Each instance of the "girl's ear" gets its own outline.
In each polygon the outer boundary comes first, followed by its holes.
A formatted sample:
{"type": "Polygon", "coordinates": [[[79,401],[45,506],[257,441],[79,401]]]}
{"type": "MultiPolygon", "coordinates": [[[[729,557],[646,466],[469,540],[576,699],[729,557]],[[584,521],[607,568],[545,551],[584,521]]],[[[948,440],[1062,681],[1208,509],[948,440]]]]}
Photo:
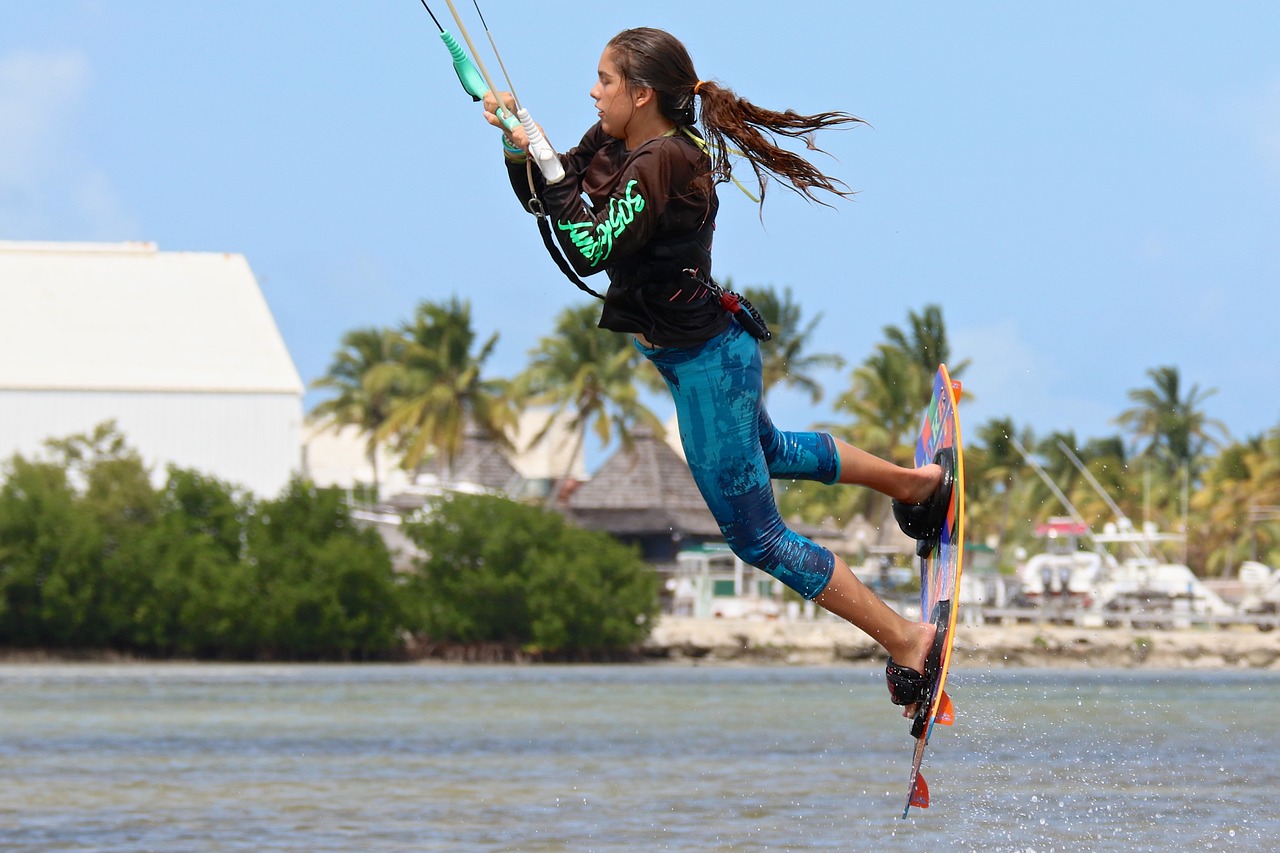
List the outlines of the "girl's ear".
{"type": "Polygon", "coordinates": [[[638,109],[655,100],[656,93],[654,89],[650,87],[632,87],[631,92],[634,106],[638,109]]]}

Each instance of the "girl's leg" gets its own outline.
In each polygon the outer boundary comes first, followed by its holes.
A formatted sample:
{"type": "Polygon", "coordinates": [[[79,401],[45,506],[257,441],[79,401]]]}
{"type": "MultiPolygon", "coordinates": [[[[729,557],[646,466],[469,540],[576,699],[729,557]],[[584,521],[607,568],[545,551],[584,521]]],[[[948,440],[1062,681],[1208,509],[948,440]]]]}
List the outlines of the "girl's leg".
{"type": "Polygon", "coordinates": [[[762,405],[758,409],[758,428],[760,441],[772,479],[810,480],[828,484],[838,483],[859,485],[871,488],[895,500],[909,504],[919,504],[928,499],[941,484],[943,474],[939,465],[931,464],[919,468],[899,466],[822,432],[786,432],[778,430],[762,405]]]}
{"type": "Polygon", "coordinates": [[[841,558],[787,528],[779,515],[770,483],[771,477],[792,476],[829,482],[856,483],[874,488],[896,499],[916,503],[927,499],[941,482],[941,470],[936,465],[918,469],[900,467],[825,435],[781,433],[773,426],[761,402],[761,369],[758,347],[744,335],[738,340],[729,335],[709,345],[698,359],[641,349],[664,375],[676,403],[680,432],[690,470],[729,544],[744,561],[762,569],[868,634],[885,648],[897,663],[922,673],[936,627],[906,620],[861,583],[841,558]]]}
{"type": "MultiPolygon", "coordinates": [[[[835,565],[830,580],[824,590],[814,599],[816,603],[859,628],[883,646],[896,663],[924,673],[926,658],[937,630],[935,625],[907,620],[887,605],[860,581],[843,560],[836,556],[835,565]]],[[[915,717],[916,706],[907,706],[902,713],[904,717],[915,717]]]]}
{"type": "MultiPolygon", "coordinates": [[[[943,471],[934,463],[920,468],[899,466],[826,434],[809,432],[782,432],[773,425],[762,405],[759,414],[759,431],[771,476],[782,479],[793,478],[829,483],[856,484],[874,489],[898,501],[914,504],[927,500],[942,483],[943,471]]],[[[861,582],[842,559],[832,554],[834,565],[827,585],[814,599],[816,603],[862,630],[882,645],[896,663],[922,673],[937,630],[933,624],[909,621],[887,605],[861,582]]],[[[904,716],[913,718],[916,708],[911,705],[904,710],[904,716]]]]}
{"type": "MultiPolygon", "coordinates": [[[[762,444],[762,424],[772,427],[762,406],[762,367],[758,344],[736,326],[696,350],[641,350],[663,374],[675,402],[680,434],[690,472],[732,551],[746,563],[767,572],[809,600],[826,588],[835,562],[833,553],[788,528],[780,515],[772,492],[770,456],[783,455],[792,466],[802,470],[824,468],[828,482],[836,480],[838,464],[834,443],[827,437],[822,441],[771,448],[768,454],[762,444]]],[[[786,438],[770,428],[769,437],[780,440],[786,438]]]]}
{"type": "MultiPolygon", "coordinates": [[[[838,556],[831,580],[815,601],[829,611],[858,627],[882,645],[896,663],[924,673],[927,656],[937,631],[935,624],[909,621],[889,607],[863,584],[838,556]]],[[[866,486],[904,503],[916,504],[927,500],[942,483],[943,471],[937,464],[909,468],[899,466],[836,438],[835,442],[840,461],[840,475],[837,482],[866,486]]],[[[915,705],[904,708],[903,717],[915,717],[915,705]]]]}
{"type": "Polygon", "coordinates": [[[840,460],[840,474],[838,482],[866,486],[903,503],[916,504],[924,502],[938,489],[942,480],[942,470],[936,463],[917,468],[910,468],[899,466],[837,439],[836,444],[840,460]]]}

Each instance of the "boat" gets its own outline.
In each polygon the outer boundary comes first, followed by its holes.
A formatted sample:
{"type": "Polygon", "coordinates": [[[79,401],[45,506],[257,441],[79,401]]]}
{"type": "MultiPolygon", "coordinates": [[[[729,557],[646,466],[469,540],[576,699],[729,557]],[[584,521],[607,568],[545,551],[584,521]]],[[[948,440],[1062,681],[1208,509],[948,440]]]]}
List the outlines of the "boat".
{"type": "Polygon", "coordinates": [[[1043,608],[1055,603],[1058,617],[1071,610],[1071,621],[1081,624],[1145,627],[1187,627],[1193,621],[1229,621],[1240,612],[1199,579],[1186,565],[1164,558],[1163,549],[1186,542],[1184,534],[1163,532],[1150,521],[1137,527],[1110,497],[1075,454],[1061,441],[1060,448],[1113,512],[1115,519],[1105,524],[1101,532],[1094,532],[1071,501],[1015,439],[1013,444],[1071,515],[1052,519],[1036,531],[1050,543],[1044,552],[1029,559],[1020,572],[1022,604],[1043,608]],[[1091,544],[1089,551],[1078,547],[1081,539],[1091,544]]]}
{"type": "MultiPolygon", "coordinates": [[[[1256,561],[1245,561],[1237,573],[1243,594],[1239,607],[1240,612],[1252,616],[1275,616],[1280,614],[1280,570],[1276,570],[1256,561]]],[[[1263,620],[1257,623],[1260,630],[1271,630],[1275,623],[1263,620]]]]}
{"type": "Polygon", "coordinates": [[[1227,622],[1239,612],[1201,580],[1184,564],[1160,558],[1159,542],[1184,542],[1183,534],[1162,533],[1148,522],[1138,530],[1122,518],[1104,526],[1103,533],[1095,538],[1098,543],[1127,546],[1132,553],[1108,566],[1097,584],[1098,603],[1107,615],[1106,623],[1119,625],[1123,621],[1131,622],[1136,627],[1189,627],[1193,617],[1209,617],[1227,622]]]}
{"type": "Polygon", "coordinates": [[[1093,551],[1080,550],[1078,541],[1089,534],[1087,526],[1065,517],[1054,517],[1036,528],[1036,535],[1046,541],[1045,550],[1029,558],[1019,572],[1021,603],[1027,606],[1042,606],[1051,601],[1068,607],[1091,608],[1096,597],[1095,586],[1104,568],[1103,555],[1093,551]]]}

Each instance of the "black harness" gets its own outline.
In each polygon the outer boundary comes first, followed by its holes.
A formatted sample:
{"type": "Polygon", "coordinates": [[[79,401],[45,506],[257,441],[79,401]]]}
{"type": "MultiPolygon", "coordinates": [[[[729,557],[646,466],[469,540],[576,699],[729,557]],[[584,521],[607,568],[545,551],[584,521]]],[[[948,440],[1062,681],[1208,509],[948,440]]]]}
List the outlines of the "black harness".
{"type": "MultiPolygon", "coordinates": [[[[732,315],[749,335],[761,341],[771,340],[772,335],[761,315],[746,298],[735,292],[726,290],[704,273],[696,269],[673,267],[667,272],[686,275],[702,283],[710,289],[723,309],[732,315]]],[[[604,297],[581,280],[563,255],[554,237],[544,204],[538,192],[532,169],[532,161],[528,161],[527,170],[530,191],[529,212],[535,216],[540,234],[548,253],[566,278],[582,291],[603,301],[604,297]]],[[[662,241],[657,244],[658,257],[643,264],[654,268],[645,272],[659,273],[658,267],[664,266],[663,260],[675,260],[677,247],[686,248],[693,243],[703,249],[709,242],[703,232],[711,228],[709,224],[691,237],[672,241],[662,241]]]]}

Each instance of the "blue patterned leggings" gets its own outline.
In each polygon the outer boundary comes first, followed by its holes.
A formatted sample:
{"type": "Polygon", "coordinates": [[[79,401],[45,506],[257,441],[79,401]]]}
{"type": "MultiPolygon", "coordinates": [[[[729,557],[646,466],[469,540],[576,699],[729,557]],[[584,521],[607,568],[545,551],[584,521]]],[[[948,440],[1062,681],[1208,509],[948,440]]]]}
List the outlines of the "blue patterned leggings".
{"type": "Polygon", "coordinates": [[[637,342],[637,348],[657,367],[673,394],[683,446],[692,475],[732,551],[744,561],[772,575],[808,599],[814,599],[827,586],[834,567],[833,553],[786,527],[777,508],[770,480],[774,478],[812,480],[829,484],[839,481],[840,464],[835,442],[828,433],[781,431],[773,424],[763,404],[762,365],[758,342],[733,322],[724,333],[697,347],[649,349],[637,342]]]}

